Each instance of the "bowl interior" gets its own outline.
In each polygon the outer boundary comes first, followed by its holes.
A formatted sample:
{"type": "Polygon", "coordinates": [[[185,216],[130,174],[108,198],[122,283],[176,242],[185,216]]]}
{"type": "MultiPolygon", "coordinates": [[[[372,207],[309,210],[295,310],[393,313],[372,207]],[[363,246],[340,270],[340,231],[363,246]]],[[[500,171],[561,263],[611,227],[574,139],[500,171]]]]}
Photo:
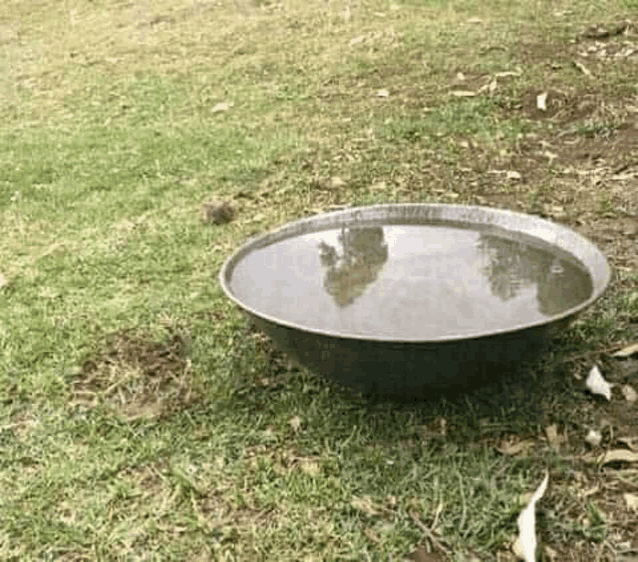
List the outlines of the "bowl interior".
{"type": "Polygon", "coordinates": [[[394,342],[444,342],[517,331],[554,322],[575,315],[599,297],[609,282],[610,270],[602,253],[589,241],[566,227],[529,215],[481,207],[434,205],[382,205],[344,210],[297,221],[247,243],[225,262],[219,277],[226,294],[251,315],[285,327],[340,338],[394,342]]]}

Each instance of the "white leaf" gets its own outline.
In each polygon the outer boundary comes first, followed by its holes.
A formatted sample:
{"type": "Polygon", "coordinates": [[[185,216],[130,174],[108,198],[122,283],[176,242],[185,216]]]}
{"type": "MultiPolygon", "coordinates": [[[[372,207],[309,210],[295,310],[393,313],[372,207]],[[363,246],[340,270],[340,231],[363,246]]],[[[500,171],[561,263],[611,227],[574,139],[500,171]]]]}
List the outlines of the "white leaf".
{"type": "Polygon", "coordinates": [[[230,109],[233,105],[233,103],[222,102],[217,104],[212,108],[211,112],[214,113],[226,111],[230,109]]]}
{"type": "Polygon", "coordinates": [[[467,97],[467,98],[471,97],[475,97],[477,94],[476,92],[467,90],[458,90],[450,92],[452,96],[462,98],[467,97]]]}
{"type": "Polygon", "coordinates": [[[294,416],[288,420],[288,424],[295,433],[299,432],[301,428],[302,424],[302,419],[298,416],[294,416]]]}
{"type": "Polygon", "coordinates": [[[580,70],[581,72],[587,76],[591,77],[592,75],[591,71],[588,69],[581,63],[577,61],[574,61],[574,66],[580,70]]]}
{"type": "Polygon", "coordinates": [[[535,562],[537,542],[535,530],[535,508],[536,504],[545,493],[549,479],[549,475],[547,471],[543,480],[533,495],[525,509],[521,512],[517,520],[519,530],[519,534],[513,546],[514,553],[526,562],[535,562]]]}
{"type": "Polygon", "coordinates": [[[635,402],[638,398],[638,394],[634,388],[630,385],[627,384],[622,387],[622,391],[623,395],[627,402],[635,402]]]}
{"type": "Polygon", "coordinates": [[[601,432],[591,429],[585,438],[586,443],[593,447],[598,447],[602,441],[602,437],[601,432]]]}
{"type": "Polygon", "coordinates": [[[509,71],[499,72],[495,74],[495,78],[501,78],[514,76],[518,76],[522,75],[520,70],[517,71],[509,71]]]}
{"type": "Polygon", "coordinates": [[[591,370],[586,380],[586,387],[594,394],[598,394],[604,396],[608,401],[611,400],[611,391],[612,385],[604,379],[597,365],[594,365],[591,370]]]}
{"type": "Polygon", "coordinates": [[[638,353],[638,343],[635,343],[628,346],[613,354],[614,357],[619,357],[626,358],[638,353]]]}
{"type": "Polygon", "coordinates": [[[546,92],[539,94],[537,97],[537,108],[542,111],[546,111],[547,109],[546,103],[548,94],[546,92]]]}
{"type": "Polygon", "coordinates": [[[602,464],[607,464],[615,462],[622,462],[633,463],[638,462],[638,453],[624,449],[608,450],[598,461],[602,464]]]}
{"type": "Polygon", "coordinates": [[[623,496],[626,502],[628,509],[635,511],[638,511],[638,495],[630,493],[624,493],[623,496]]]}

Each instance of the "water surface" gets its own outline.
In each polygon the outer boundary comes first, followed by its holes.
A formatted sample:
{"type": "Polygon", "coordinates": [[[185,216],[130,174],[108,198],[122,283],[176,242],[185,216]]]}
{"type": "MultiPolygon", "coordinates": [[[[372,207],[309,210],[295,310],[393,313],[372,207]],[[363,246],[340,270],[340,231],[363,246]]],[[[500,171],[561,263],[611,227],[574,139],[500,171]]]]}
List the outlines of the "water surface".
{"type": "Polygon", "coordinates": [[[570,256],[529,237],[512,236],[494,229],[424,225],[371,225],[322,231],[282,240],[247,254],[235,265],[230,282],[231,291],[246,306],[261,314],[308,329],[346,336],[415,340],[427,340],[451,337],[464,337],[517,328],[544,320],[577,306],[592,294],[592,281],[583,266],[570,256]]]}

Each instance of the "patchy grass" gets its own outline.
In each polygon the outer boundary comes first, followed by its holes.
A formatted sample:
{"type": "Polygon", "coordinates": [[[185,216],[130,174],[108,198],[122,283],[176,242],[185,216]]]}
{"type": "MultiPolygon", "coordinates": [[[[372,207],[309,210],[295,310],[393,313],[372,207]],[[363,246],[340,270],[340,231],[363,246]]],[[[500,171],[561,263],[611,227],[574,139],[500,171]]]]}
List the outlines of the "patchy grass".
{"type": "Polygon", "coordinates": [[[542,560],[615,560],[637,551],[636,516],[623,494],[636,494],[635,466],[600,463],[583,439],[591,428],[602,432],[600,450],[636,447],[636,407],[617,392],[625,383],[638,388],[638,361],[610,357],[626,342],[638,340],[637,74],[638,30],[634,2],[427,2],[201,1],[189,0],[65,2],[6,0],[0,10],[0,378],[0,559],[9,560],[393,560],[405,559],[508,560],[523,496],[548,468],[552,486],[538,508],[542,560]],[[339,205],[385,202],[440,201],[492,205],[541,214],[573,227],[600,244],[616,271],[608,294],[565,333],[543,363],[471,394],[414,405],[371,404],[299,369],[250,328],[224,298],[214,279],[222,262],[245,238],[291,219],[339,205]],[[610,404],[584,393],[582,380],[595,361],[617,386],[610,404]],[[230,200],[236,211],[233,221],[218,226],[202,220],[201,205],[208,200],[230,200]],[[545,111],[537,105],[541,93],[547,94],[545,111]]]}

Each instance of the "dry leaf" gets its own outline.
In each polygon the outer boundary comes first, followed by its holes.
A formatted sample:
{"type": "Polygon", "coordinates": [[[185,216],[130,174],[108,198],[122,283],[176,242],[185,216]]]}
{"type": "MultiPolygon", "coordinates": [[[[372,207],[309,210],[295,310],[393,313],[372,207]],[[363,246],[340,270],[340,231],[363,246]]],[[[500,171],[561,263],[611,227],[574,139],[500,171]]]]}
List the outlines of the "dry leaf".
{"type": "Polygon", "coordinates": [[[365,35],[360,35],[362,36],[358,36],[350,40],[350,46],[353,46],[357,44],[362,43],[365,39],[365,35]]]}
{"type": "Polygon", "coordinates": [[[381,507],[374,504],[371,499],[366,497],[364,498],[353,497],[351,501],[351,506],[356,509],[368,515],[373,516],[379,516],[384,514],[387,510],[381,507]]]}
{"type": "Polygon", "coordinates": [[[619,437],[618,436],[617,441],[626,445],[629,449],[633,451],[638,452],[638,437],[619,437]]]}
{"type": "Polygon", "coordinates": [[[540,94],[537,97],[537,108],[542,111],[546,111],[547,109],[546,103],[548,94],[549,93],[545,92],[540,94]]]}
{"type": "Polygon", "coordinates": [[[521,512],[517,520],[519,530],[519,534],[513,546],[513,550],[515,554],[526,562],[535,562],[536,558],[536,553],[537,541],[535,529],[535,508],[536,504],[545,493],[549,479],[549,475],[547,471],[543,480],[533,495],[525,509],[521,512]]]}
{"type": "Polygon", "coordinates": [[[545,545],[543,549],[547,558],[552,562],[559,559],[559,553],[548,545],[545,545]]]}
{"type": "Polygon", "coordinates": [[[627,358],[635,354],[638,354],[638,343],[634,343],[626,347],[613,354],[614,357],[618,357],[627,358]]]}
{"type": "Polygon", "coordinates": [[[9,285],[9,281],[8,278],[1,274],[0,275],[0,290],[8,286],[9,285]]]}
{"type": "Polygon", "coordinates": [[[384,89],[381,89],[377,91],[377,97],[382,97],[384,98],[389,96],[389,94],[388,90],[384,89]]]}
{"type": "Polygon", "coordinates": [[[369,189],[372,191],[386,191],[387,187],[387,185],[385,181],[380,181],[371,185],[369,189]]]}
{"type": "Polygon", "coordinates": [[[316,460],[310,459],[299,459],[299,467],[301,471],[310,476],[314,477],[318,476],[321,472],[321,468],[319,464],[316,460]]]}
{"type": "Polygon", "coordinates": [[[598,447],[602,440],[602,435],[599,431],[595,430],[590,430],[585,438],[586,443],[593,447],[598,447]]]}
{"type": "Polygon", "coordinates": [[[380,545],[382,541],[374,529],[368,527],[364,529],[364,533],[367,538],[373,543],[379,545],[380,545]]]}
{"type": "Polygon", "coordinates": [[[638,399],[638,394],[634,388],[630,385],[627,384],[622,387],[622,393],[626,401],[633,403],[634,402],[638,399]]]}
{"type": "Polygon", "coordinates": [[[501,72],[494,74],[495,78],[501,78],[514,76],[518,76],[522,75],[520,70],[518,71],[507,71],[501,72]]]}
{"type": "Polygon", "coordinates": [[[561,444],[566,440],[564,435],[559,435],[556,423],[546,427],[545,430],[545,434],[549,443],[553,449],[558,450],[561,444]]]}
{"type": "Polygon", "coordinates": [[[298,416],[294,416],[288,420],[288,424],[295,433],[299,432],[301,428],[302,422],[301,418],[298,416]]]}
{"type": "Polygon", "coordinates": [[[638,495],[630,493],[624,493],[623,496],[627,505],[628,509],[635,511],[638,511],[638,495]]]}
{"type": "Polygon", "coordinates": [[[387,495],[384,500],[385,504],[388,509],[396,509],[398,502],[397,497],[393,495],[387,495]]]}
{"type": "Polygon", "coordinates": [[[332,189],[337,189],[342,187],[346,184],[345,183],[342,179],[337,176],[332,176],[334,177],[331,177],[328,183],[328,187],[332,189]]]}
{"type": "Polygon", "coordinates": [[[517,171],[507,171],[506,174],[506,178],[509,180],[515,180],[517,181],[522,179],[522,178],[521,174],[517,171]]]}
{"type": "Polygon", "coordinates": [[[234,104],[231,102],[223,102],[215,105],[211,110],[212,113],[214,113],[226,111],[230,109],[234,104]]]}
{"type": "Polygon", "coordinates": [[[628,463],[638,462],[638,452],[621,449],[614,450],[608,451],[603,455],[597,459],[602,464],[606,464],[614,462],[630,462],[628,463]]]}
{"type": "Polygon", "coordinates": [[[611,391],[612,385],[604,379],[597,365],[594,365],[590,371],[586,381],[586,387],[594,394],[598,394],[604,396],[608,401],[611,400],[611,391]]]}
{"type": "Polygon", "coordinates": [[[478,94],[476,92],[467,90],[456,90],[451,92],[451,95],[455,97],[474,97],[478,94]]]}
{"type": "Polygon", "coordinates": [[[591,71],[584,66],[583,64],[578,61],[574,61],[574,66],[584,74],[587,76],[591,77],[592,75],[591,71]]]}
{"type": "Polygon", "coordinates": [[[526,452],[534,447],[535,443],[532,441],[521,441],[503,440],[497,448],[496,446],[496,450],[502,454],[509,456],[515,456],[526,452]]]}

